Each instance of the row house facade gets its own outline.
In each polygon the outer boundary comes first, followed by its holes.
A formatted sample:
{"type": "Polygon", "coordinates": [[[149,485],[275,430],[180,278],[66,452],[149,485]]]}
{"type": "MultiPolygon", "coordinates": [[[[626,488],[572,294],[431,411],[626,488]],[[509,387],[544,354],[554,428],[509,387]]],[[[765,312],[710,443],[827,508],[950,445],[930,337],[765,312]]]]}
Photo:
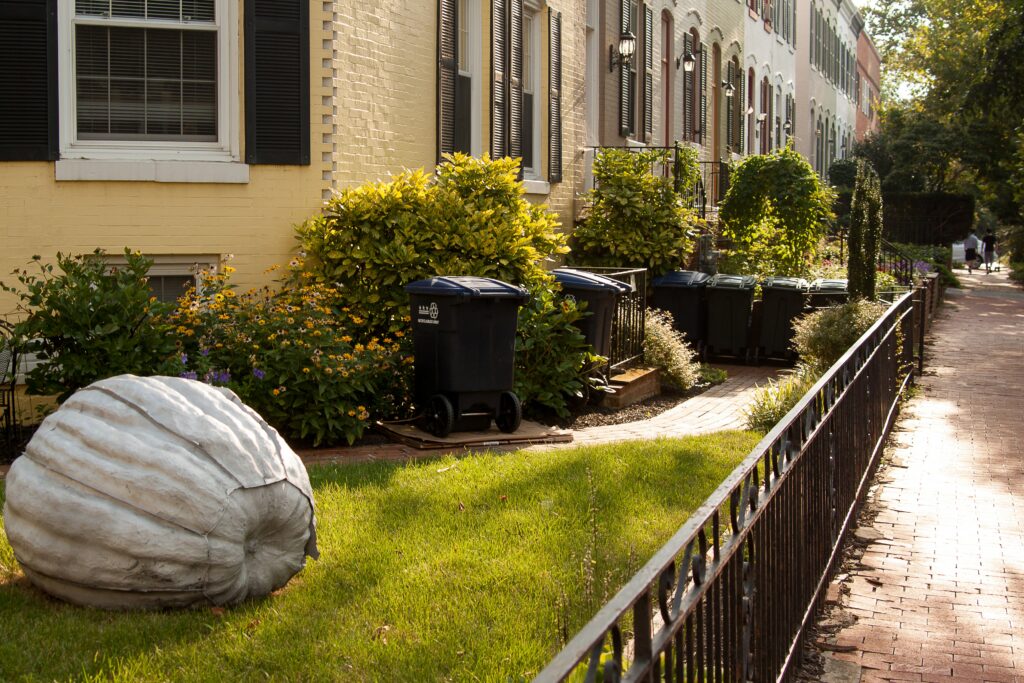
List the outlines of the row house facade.
{"type": "MultiPolygon", "coordinates": [[[[158,294],[170,300],[192,281],[195,267],[214,265],[230,254],[241,286],[267,283],[269,266],[287,262],[295,252],[294,226],[311,216],[340,188],[387,178],[406,169],[432,168],[447,151],[521,157],[528,200],[547,203],[569,226],[583,177],[586,0],[434,0],[399,3],[341,0],[0,0],[0,56],[6,65],[0,83],[0,274],[25,266],[33,254],[88,253],[99,246],[115,257],[126,245],[156,259],[151,280],[158,294]]],[[[14,297],[0,293],[0,315],[14,310],[14,297]]]]}
{"type": "MultiPolygon", "coordinates": [[[[86,253],[100,246],[114,255],[128,245],[155,258],[153,283],[161,296],[172,297],[189,282],[194,265],[212,265],[231,254],[240,286],[263,284],[269,266],[289,260],[295,246],[293,226],[314,214],[337,189],[432,165],[448,152],[520,157],[527,198],[550,205],[568,230],[577,216],[596,147],[692,145],[709,165],[793,144],[824,174],[830,161],[848,154],[854,136],[861,133],[862,89],[878,96],[878,67],[858,65],[870,46],[855,8],[846,0],[437,0],[395,3],[357,0],[0,0],[0,141],[0,275],[22,266],[35,254],[86,253]],[[633,56],[622,59],[617,47],[626,33],[635,38],[633,56]]],[[[0,315],[15,307],[10,296],[0,299],[0,315]]]]}
{"type": "MultiPolygon", "coordinates": [[[[859,42],[870,44],[857,8],[848,0],[593,0],[588,6],[588,32],[600,34],[599,46],[588,51],[590,60],[603,59],[609,64],[588,74],[589,115],[588,146],[670,146],[677,142],[695,146],[703,162],[731,161],[749,154],[767,153],[791,142],[824,178],[832,161],[848,156],[858,135],[857,118],[861,106],[858,58],[864,53],[859,42]],[[625,63],[615,61],[615,45],[626,32],[636,36],[635,56],[625,63]],[[685,69],[688,60],[695,68],[685,69]]],[[[877,58],[873,74],[876,94],[879,73],[877,58]]]]}

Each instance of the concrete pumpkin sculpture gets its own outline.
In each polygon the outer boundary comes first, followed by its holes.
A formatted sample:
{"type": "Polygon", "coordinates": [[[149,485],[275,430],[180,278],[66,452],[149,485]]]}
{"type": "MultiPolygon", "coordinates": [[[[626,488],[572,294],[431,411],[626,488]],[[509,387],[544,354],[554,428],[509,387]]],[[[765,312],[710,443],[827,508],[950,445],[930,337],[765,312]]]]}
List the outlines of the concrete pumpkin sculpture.
{"type": "Polygon", "coordinates": [[[101,380],[74,394],[58,411],[46,418],[7,476],[4,516],[6,534],[27,577],[42,590],[70,602],[108,609],[160,608],[196,604],[229,605],[279,589],[304,566],[306,556],[317,557],[313,493],[303,464],[276,431],[229,391],[182,378],[121,376],[101,380]]]}

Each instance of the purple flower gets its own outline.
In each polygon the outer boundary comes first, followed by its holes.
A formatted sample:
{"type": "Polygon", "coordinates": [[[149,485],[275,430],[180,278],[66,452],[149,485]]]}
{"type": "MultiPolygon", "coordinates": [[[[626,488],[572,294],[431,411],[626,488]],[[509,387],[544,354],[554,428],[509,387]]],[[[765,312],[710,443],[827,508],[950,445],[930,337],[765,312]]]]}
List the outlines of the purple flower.
{"type": "Polygon", "coordinates": [[[193,380],[197,380],[199,375],[194,371],[181,372],[179,376],[182,378],[193,380]]]}
{"type": "Polygon", "coordinates": [[[263,380],[266,373],[260,369],[254,368],[252,372],[255,378],[259,380],[263,380]]]}
{"type": "Polygon", "coordinates": [[[182,353],[180,359],[182,364],[185,365],[188,363],[188,356],[186,353],[182,353]]]}
{"type": "Polygon", "coordinates": [[[209,354],[209,348],[205,348],[200,350],[200,354],[206,358],[209,354]]]}

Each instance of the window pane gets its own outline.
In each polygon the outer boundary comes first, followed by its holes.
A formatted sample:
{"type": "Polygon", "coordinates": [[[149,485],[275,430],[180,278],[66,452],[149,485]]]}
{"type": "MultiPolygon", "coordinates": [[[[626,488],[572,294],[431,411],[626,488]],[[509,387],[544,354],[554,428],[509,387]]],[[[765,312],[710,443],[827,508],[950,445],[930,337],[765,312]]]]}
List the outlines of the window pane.
{"type": "Polygon", "coordinates": [[[117,139],[217,141],[216,33],[209,31],[187,31],[114,27],[78,26],[76,33],[76,67],[78,134],[81,139],[117,139]]]}
{"type": "Polygon", "coordinates": [[[138,135],[144,133],[142,125],[144,118],[144,90],[145,84],[142,79],[110,79],[110,125],[109,132],[113,134],[123,134],[138,135]]]}
{"type": "Polygon", "coordinates": [[[112,0],[111,4],[112,8],[112,15],[120,17],[145,17],[145,4],[144,0],[112,0]]]}
{"type": "Polygon", "coordinates": [[[181,13],[180,0],[148,0],[147,5],[146,16],[150,18],[155,18],[179,20],[182,18],[181,13]]]}
{"type": "Polygon", "coordinates": [[[110,0],[76,0],[75,10],[78,15],[99,16],[104,16],[109,14],[110,10],[110,0]]]}

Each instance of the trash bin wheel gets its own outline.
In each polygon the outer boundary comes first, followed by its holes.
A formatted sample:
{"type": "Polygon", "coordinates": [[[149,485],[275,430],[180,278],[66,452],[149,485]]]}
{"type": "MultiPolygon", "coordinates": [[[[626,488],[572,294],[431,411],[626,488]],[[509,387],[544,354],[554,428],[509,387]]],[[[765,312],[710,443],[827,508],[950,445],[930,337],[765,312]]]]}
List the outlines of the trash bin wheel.
{"type": "Polygon", "coordinates": [[[499,406],[495,418],[495,422],[497,426],[502,432],[509,433],[515,432],[520,426],[522,419],[522,408],[521,403],[515,393],[508,391],[500,393],[499,406]]]}
{"type": "Polygon", "coordinates": [[[424,413],[423,420],[425,430],[437,437],[446,437],[452,430],[455,420],[454,409],[448,398],[441,394],[437,394],[430,397],[424,413]]]}

